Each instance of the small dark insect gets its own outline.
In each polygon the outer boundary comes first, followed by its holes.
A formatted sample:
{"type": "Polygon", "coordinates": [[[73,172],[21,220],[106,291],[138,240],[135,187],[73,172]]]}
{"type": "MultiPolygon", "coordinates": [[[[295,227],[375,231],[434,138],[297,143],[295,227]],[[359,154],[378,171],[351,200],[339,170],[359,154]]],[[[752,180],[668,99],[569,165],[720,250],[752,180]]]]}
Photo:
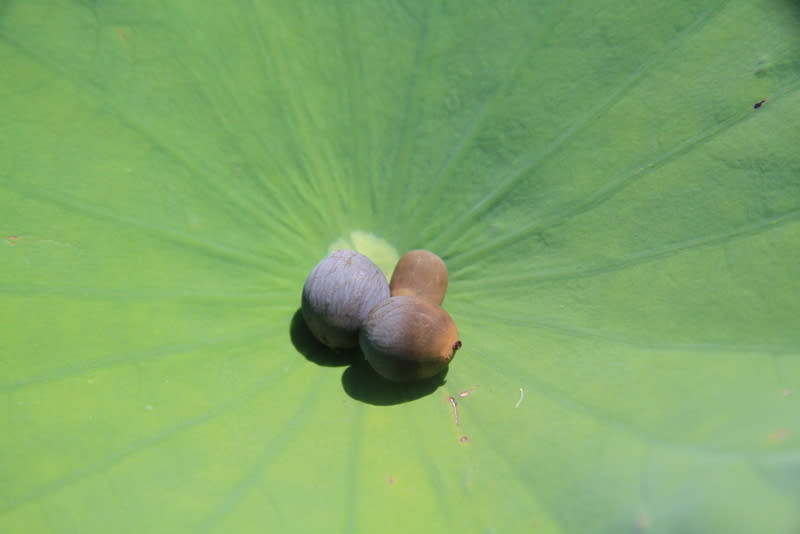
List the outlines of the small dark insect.
{"type": "Polygon", "coordinates": [[[759,108],[766,103],[767,99],[768,98],[764,98],[757,102],[753,105],[753,109],[757,109],[759,108]]]}
{"type": "Polygon", "coordinates": [[[459,340],[455,342],[453,346],[453,352],[457,351],[458,350],[462,347],[462,342],[459,340]]]}

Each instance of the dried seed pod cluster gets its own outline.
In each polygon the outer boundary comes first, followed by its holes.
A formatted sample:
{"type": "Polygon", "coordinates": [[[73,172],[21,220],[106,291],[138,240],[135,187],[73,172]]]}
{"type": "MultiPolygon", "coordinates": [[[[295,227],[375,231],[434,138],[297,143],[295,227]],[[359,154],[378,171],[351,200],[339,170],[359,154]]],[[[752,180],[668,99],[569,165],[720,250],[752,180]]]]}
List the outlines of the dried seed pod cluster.
{"type": "Polygon", "coordinates": [[[448,282],[447,268],[443,260],[435,254],[426,250],[412,250],[400,258],[393,272],[390,283],[391,297],[373,308],[368,315],[359,335],[359,344],[367,360],[376,372],[387,379],[399,382],[407,382],[432,377],[445,369],[461,345],[455,324],[449,314],[440,306],[444,298],[448,282]]]}
{"type": "Polygon", "coordinates": [[[347,347],[359,345],[372,368],[383,377],[396,382],[409,382],[432,377],[445,369],[461,345],[455,324],[449,314],[441,307],[447,287],[447,269],[441,258],[426,250],[414,250],[401,257],[396,266],[389,284],[378,268],[366,257],[350,250],[340,250],[331,254],[316,266],[306,281],[303,292],[302,307],[303,315],[312,333],[323,343],[332,347],[347,347]]]}

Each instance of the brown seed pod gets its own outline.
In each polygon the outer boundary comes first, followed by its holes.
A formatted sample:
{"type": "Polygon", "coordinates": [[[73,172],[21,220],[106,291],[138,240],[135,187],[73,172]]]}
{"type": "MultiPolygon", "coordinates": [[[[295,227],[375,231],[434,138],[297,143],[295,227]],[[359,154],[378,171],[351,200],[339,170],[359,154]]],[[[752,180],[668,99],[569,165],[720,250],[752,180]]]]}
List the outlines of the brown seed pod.
{"type": "Polygon", "coordinates": [[[370,311],[362,327],[359,337],[359,342],[367,360],[376,372],[387,379],[397,382],[408,382],[432,377],[444,369],[450,362],[461,345],[455,324],[449,314],[439,306],[413,296],[395,296],[383,301],[370,311]]]}
{"type": "Polygon", "coordinates": [[[302,297],[302,314],[312,334],[322,343],[333,348],[346,348],[358,346],[358,331],[370,310],[383,300],[389,297],[389,286],[383,273],[369,258],[352,250],[336,250],[320,262],[311,272],[305,282],[302,297]]]}
{"type": "Polygon", "coordinates": [[[403,255],[399,260],[391,277],[390,286],[391,296],[409,295],[424,299],[436,305],[442,305],[448,284],[448,272],[444,262],[438,255],[426,250],[412,250],[403,255]]]}

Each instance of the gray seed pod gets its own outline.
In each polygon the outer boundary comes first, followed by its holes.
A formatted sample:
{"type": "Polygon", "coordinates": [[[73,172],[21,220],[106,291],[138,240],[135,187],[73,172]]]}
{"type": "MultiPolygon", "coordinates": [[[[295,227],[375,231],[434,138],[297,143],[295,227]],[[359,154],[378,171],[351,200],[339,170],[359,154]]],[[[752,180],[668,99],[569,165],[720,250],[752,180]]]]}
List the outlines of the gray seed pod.
{"type": "Polygon", "coordinates": [[[442,371],[454,357],[455,353],[462,345],[455,324],[449,314],[439,306],[414,296],[394,296],[383,301],[370,311],[359,335],[359,342],[367,360],[376,372],[387,379],[398,382],[408,382],[432,377],[442,371]]]}
{"type": "Polygon", "coordinates": [[[305,282],[302,297],[302,314],[310,330],[319,341],[332,348],[344,348],[355,347],[358,343],[358,331],[370,310],[383,300],[389,297],[389,286],[384,274],[369,258],[352,250],[336,250],[320,262],[311,272],[305,282]]]}

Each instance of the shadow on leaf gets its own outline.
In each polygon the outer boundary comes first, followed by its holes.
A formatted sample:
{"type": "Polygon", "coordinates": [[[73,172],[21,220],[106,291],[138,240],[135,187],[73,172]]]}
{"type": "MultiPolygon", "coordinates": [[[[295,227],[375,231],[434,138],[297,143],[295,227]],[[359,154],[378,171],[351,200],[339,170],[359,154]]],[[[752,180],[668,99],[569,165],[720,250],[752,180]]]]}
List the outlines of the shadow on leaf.
{"type": "Polygon", "coordinates": [[[307,325],[303,317],[300,309],[298,309],[292,318],[290,328],[290,334],[291,340],[295,348],[308,360],[321,366],[332,367],[349,365],[362,359],[361,351],[357,348],[347,349],[333,349],[324,345],[314,337],[307,325]]]}
{"type": "Polygon", "coordinates": [[[409,383],[398,383],[392,382],[378,375],[365,360],[360,360],[346,369],[342,376],[343,389],[354,399],[370,404],[383,406],[394,405],[419,399],[432,393],[445,383],[446,369],[437,375],[421,381],[409,383]]]}
{"type": "Polygon", "coordinates": [[[364,358],[359,348],[345,349],[332,349],[324,345],[313,336],[303,317],[299,308],[292,317],[290,327],[290,337],[295,348],[308,360],[318,365],[328,367],[349,366],[342,375],[342,384],[345,391],[353,399],[373,405],[387,406],[409,402],[427,396],[444,384],[447,370],[431,378],[411,383],[396,383],[388,380],[376,373],[364,358]]]}

